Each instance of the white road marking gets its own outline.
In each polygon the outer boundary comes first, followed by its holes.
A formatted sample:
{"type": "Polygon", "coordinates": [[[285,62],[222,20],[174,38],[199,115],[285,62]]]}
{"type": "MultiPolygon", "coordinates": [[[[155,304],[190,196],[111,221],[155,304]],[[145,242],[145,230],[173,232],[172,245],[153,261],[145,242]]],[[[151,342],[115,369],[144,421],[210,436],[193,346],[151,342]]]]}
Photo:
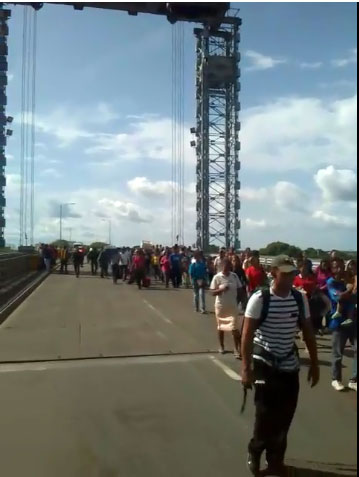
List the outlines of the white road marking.
{"type": "Polygon", "coordinates": [[[148,300],[143,299],[143,301],[146,305],[148,307],[155,313],[156,313],[158,317],[159,317],[165,322],[168,324],[174,325],[173,324],[173,322],[168,318],[160,311],[147,301],[148,300]]]}
{"type": "Polygon", "coordinates": [[[167,339],[166,335],[162,332],[160,331],[156,331],[156,334],[161,338],[165,340],[167,340],[167,339]]]}
{"type": "Polygon", "coordinates": [[[214,356],[210,356],[209,359],[227,375],[227,376],[236,381],[241,381],[241,376],[226,365],[215,357],[214,356]]]}

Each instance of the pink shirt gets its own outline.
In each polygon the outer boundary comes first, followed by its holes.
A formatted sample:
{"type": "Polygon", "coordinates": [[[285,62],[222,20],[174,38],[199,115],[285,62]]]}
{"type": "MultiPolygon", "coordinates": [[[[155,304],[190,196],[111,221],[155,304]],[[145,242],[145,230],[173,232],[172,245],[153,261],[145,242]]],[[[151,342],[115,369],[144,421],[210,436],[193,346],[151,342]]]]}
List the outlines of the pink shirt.
{"type": "Polygon", "coordinates": [[[317,282],[318,285],[321,290],[326,290],[327,286],[327,280],[332,277],[332,274],[330,270],[326,271],[321,270],[319,265],[315,271],[317,282]]]}
{"type": "Polygon", "coordinates": [[[164,256],[165,257],[162,257],[160,262],[162,271],[166,272],[170,271],[170,261],[168,257],[164,256]]]}

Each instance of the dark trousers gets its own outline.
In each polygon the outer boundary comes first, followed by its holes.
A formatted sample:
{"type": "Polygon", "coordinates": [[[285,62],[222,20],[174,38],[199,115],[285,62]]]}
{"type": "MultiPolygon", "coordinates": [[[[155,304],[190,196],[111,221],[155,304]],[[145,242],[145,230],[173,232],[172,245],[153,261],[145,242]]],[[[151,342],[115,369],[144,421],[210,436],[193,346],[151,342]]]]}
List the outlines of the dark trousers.
{"type": "Polygon", "coordinates": [[[91,271],[92,275],[96,275],[97,274],[98,266],[97,260],[91,260],[91,271]]]}
{"type": "Polygon", "coordinates": [[[118,264],[112,264],[111,269],[112,267],[112,274],[113,282],[116,283],[119,277],[119,271],[120,269],[118,264]]]}
{"type": "Polygon", "coordinates": [[[121,265],[121,276],[124,281],[126,281],[128,273],[128,266],[126,265],[121,265]]]}
{"type": "Polygon", "coordinates": [[[68,265],[68,261],[66,260],[61,260],[60,274],[61,273],[68,273],[68,268],[67,270],[68,265]]]}
{"type": "Polygon", "coordinates": [[[80,273],[80,270],[81,262],[74,262],[74,265],[75,275],[78,277],[80,273]]]}
{"type": "Polygon", "coordinates": [[[297,407],[299,392],[299,372],[288,373],[275,371],[263,364],[255,360],[255,377],[263,381],[264,384],[255,384],[255,407],[256,409],[254,431],[253,437],[249,445],[249,450],[251,454],[260,455],[266,450],[267,464],[274,467],[283,464],[287,445],[287,436],[297,407]],[[260,373],[256,372],[260,367],[260,373]]]}
{"type": "Polygon", "coordinates": [[[179,288],[182,282],[182,275],[180,270],[172,270],[171,277],[172,279],[172,283],[174,288],[179,288]]]}
{"type": "Polygon", "coordinates": [[[135,269],[134,272],[135,281],[136,281],[138,288],[142,288],[144,278],[146,277],[146,271],[143,267],[143,269],[135,269]]]}

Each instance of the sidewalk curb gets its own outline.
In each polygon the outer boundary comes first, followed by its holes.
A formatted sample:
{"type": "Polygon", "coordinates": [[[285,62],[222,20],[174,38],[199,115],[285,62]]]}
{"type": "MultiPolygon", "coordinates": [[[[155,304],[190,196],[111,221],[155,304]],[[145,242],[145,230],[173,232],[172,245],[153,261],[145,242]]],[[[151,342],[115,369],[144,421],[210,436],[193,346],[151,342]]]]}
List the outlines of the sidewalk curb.
{"type": "Polygon", "coordinates": [[[0,307],[0,325],[4,323],[4,322],[15,309],[40,285],[50,274],[46,272],[42,272],[37,278],[33,280],[22,290],[13,298],[4,305],[5,306],[0,307]]]}

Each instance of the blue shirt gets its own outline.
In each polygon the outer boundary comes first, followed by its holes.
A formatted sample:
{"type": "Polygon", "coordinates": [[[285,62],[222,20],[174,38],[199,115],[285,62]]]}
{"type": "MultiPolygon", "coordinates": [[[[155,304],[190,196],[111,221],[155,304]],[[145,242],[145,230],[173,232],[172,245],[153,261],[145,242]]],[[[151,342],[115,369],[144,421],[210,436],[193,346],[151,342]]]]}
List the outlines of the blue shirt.
{"type": "Polygon", "coordinates": [[[197,262],[191,263],[189,270],[189,273],[192,280],[205,280],[207,275],[206,265],[204,261],[201,261],[197,262]]]}
{"type": "MultiPolygon", "coordinates": [[[[336,280],[336,279],[331,277],[327,281],[327,288],[328,292],[332,305],[332,313],[335,313],[337,309],[337,305],[340,299],[340,295],[347,290],[344,282],[336,280]]],[[[351,303],[347,303],[343,302],[343,312],[346,313],[354,308],[351,303]]]]}
{"type": "Polygon", "coordinates": [[[174,253],[170,255],[170,261],[172,269],[179,271],[181,266],[181,255],[179,254],[174,253]]]}

